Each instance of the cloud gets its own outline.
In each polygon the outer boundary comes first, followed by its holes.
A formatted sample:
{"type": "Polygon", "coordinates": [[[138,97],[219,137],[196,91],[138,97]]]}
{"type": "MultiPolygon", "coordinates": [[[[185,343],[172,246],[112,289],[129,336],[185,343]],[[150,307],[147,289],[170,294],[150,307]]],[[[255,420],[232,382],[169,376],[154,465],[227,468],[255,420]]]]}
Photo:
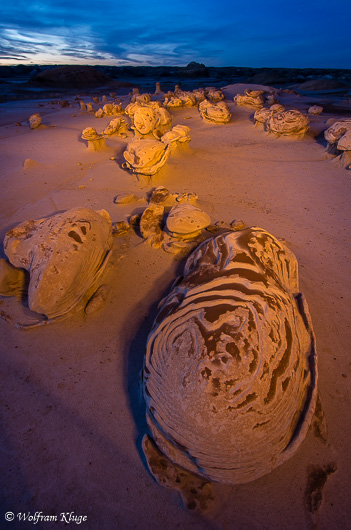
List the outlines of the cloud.
{"type": "Polygon", "coordinates": [[[351,17],[351,2],[343,5],[342,14],[336,9],[330,9],[330,0],[295,0],[293,8],[289,3],[282,2],[278,9],[276,0],[250,0],[250,4],[243,2],[234,4],[228,0],[180,0],[161,4],[156,0],[133,0],[126,2],[109,1],[102,5],[94,0],[34,0],[17,0],[3,4],[0,25],[0,45],[2,65],[20,62],[58,64],[76,63],[95,64],[117,64],[184,65],[193,60],[210,65],[224,66],[228,65],[260,67],[264,66],[319,67],[349,67],[351,52],[348,23],[351,17]]]}

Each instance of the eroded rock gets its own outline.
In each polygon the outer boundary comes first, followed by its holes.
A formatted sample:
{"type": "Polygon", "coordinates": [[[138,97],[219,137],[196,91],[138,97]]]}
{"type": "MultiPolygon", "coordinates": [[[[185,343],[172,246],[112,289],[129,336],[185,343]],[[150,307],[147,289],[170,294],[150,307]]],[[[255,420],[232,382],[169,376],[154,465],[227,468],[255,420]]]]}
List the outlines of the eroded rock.
{"type": "Polygon", "coordinates": [[[269,132],[273,133],[278,136],[283,135],[300,136],[300,137],[304,135],[308,129],[309,125],[309,121],[307,116],[303,114],[299,111],[295,109],[291,109],[280,112],[274,113],[266,120],[266,128],[269,132]]]}
{"type": "Polygon", "coordinates": [[[127,147],[123,154],[125,161],[122,167],[129,169],[135,173],[151,176],[158,172],[166,162],[171,153],[169,145],[157,140],[145,138],[138,139],[135,139],[127,145],[127,147]]]}
{"type": "Polygon", "coordinates": [[[31,129],[35,129],[39,127],[41,124],[41,117],[39,113],[35,113],[29,117],[29,125],[31,129]]]}
{"type": "Polygon", "coordinates": [[[152,247],[159,248],[161,245],[163,239],[163,235],[162,231],[163,227],[164,207],[162,205],[158,204],[151,203],[144,211],[140,219],[140,231],[142,236],[152,247]]]}
{"type": "Polygon", "coordinates": [[[247,106],[257,108],[261,108],[264,103],[264,96],[263,98],[264,91],[247,89],[244,94],[237,94],[234,98],[234,102],[239,106],[247,106]]]}
{"type": "MultiPolygon", "coordinates": [[[[144,451],[151,471],[160,482],[160,468],[166,470],[169,462],[204,480],[232,484],[246,483],[267,474],[290,458],[304,440],[313,417],[317,396],[317,375],[315,341],[306,300],[299,290],[296,258],[286,246],[263,229],[252,227],[240,231],[225,233],[202,243],[188,258],[182,275],[174,285],[172,291],[162,301],[152,329],[148,337],[143,380],[148,424],[152,438],[160,452],[159,456],[144,445],[144,451]]],[[[177,488],[177,474],[168,473],[166,486],[177,488]]]]}
{"type": "Polygon", "coordinates": [[[230,121],[231,115],[229,108],[225,102],[221,101],[217,103],[212,103],[205,99],[199,105],[199,111],[201,116],[203,120],[207,122],[220,123],[227,123],[230,121]]]}
{"type": "Polygon", "coordinates": [[[106,145],[104,136],[101,134],[97,133],[96,129],[92,127],[86,127],[82,132],[81,138],[87,141],[88,145],[88,150],[93,151],[102,151],[106,149],[106,145]]]}
{"type": "Polygon", "coordinates": [[[97,212],[88,208],[77,208],[43,219],[25,221],[8,232],[4,239],[4,252],[13,266],[22,268],[28,271],[30,276],[28,291],[28,305],[31,310],[52,319],[68,313],[81,299],[102,273],[106,265],[113,241],[112,236],[111,220],[108,213],[104,210],[97,212]]]}
{"type": "Polygon", "coordinates": [[[174,205],[168,214],[166,224],[167,228],[171,234],[183,238],[196,237],[202,232],[200,231],[210,225],[211,220],[208,214],[192,204],[186,203],[174,205]]]}

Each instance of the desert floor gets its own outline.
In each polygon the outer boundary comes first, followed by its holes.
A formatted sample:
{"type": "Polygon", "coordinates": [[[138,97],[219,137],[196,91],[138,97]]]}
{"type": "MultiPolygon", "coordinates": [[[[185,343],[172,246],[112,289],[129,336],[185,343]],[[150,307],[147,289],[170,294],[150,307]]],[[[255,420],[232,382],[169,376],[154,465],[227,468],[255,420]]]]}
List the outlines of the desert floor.
{"type": "MultiPolygon", "coordinates": [[[[298,258],[301,291],[307,297],[317,341],[321,409],[299,450],[288,462],[254,482],[237,486],[214,485],[217,503],[210,514],[195,514],[182,509],[176,493],[157,484],[146,468],[139,446],[145,427],[140,375],[148,333],[155,317],[157,305],[181,270],[185,259],[149,246],[135,230],[115,236],[111,264],[105,279],[111,289],[104,307],[89,316],[78,310],[63,320],[24,331],[1,319],[1,364],[2,382],[1,483],[2,499],[1,528],[30,528],[33,522],[19,520],[18,514],[58,515],[68,512],[88,517],[80,526],[89,529],[236,529],[245,530],[317,528],[323,530],[351,528],[350,443],[350,334],[351,272],[350,257],[351,211],[350,172],[326,154],[322,133],[333,120],[346,117],[326,112],[310,118],[310,131],[303,139],[275,138],[253,124],[253,109],[234,105],[233,96],[245,88],[238,84],[223,88],[233,117],[226,126],[204,123],[196,108],[173,109],[173,123],[190,126],[191,143],[177,147],[161,170],[146,184],[121,167],[125,146],[134,136],[107,138],[107,151],[91,152],[79,135],[87,125],[102,130],[111,118],[96,119],[91,113],[81,112],[76,99],[66,108],[50,101],[19,101],[0,104],[0,144],[1,184],[0,237],[17,224],[28,219],[38,219],[79,205],[108,210],[113,222],[125,220],[146,208],[146,198],[152,189],[162,184],[172,192],[196,192],[199,206],[211,216],[211,222],[241,220],[248,226],[260,226],[285,241],[298,258]],[[116,194],[134,192],[139,200],[123,205],[113,203],[116,194]],[[42,126],[31,131],[27,119],[34,111],[42,115],[42,126]],[[5,512],[14,512],[14,522],[5,522],[5,512]]],[[[306,112],[310,105],[323,100],[323,95],[310,97],[284,93],[280,97],[281,104],[306,112]]],[[[21,301],[1,297],[1,310],[21,317],[21,301]]],[[[36,528],[58,528],[66,523],[40,522],[36,528]]]]}

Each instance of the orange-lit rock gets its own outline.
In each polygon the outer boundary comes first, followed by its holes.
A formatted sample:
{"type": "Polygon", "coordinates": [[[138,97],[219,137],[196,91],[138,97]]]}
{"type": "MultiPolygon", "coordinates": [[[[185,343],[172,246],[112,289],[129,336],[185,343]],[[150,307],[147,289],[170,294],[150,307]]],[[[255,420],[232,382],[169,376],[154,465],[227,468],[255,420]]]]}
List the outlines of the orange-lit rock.
{"type": "Polygon", "coordinates": [[[30,278],[28,289],[28,304],[30,309],[51,319],[64,315],[74,307],[102,274],[107,262],[113,242],[111,218],[105,210],[98,212],[88,208],[77,208],[42,219],[25,221],[8,232],[4,239],[4,251],[10,262],[16,267],[21,267],[29,272],[30,278]]]}
{"type": "Polygon", "coordinates": [[[152,438],[159,450],[158,456],[144,441],[144,450],[150,470],[161,484],[177,488],[177,473],[183,469],[183,478],[189,473],[208,481],[236,484],[252,481],[268,473],[292,457],[305,438],[314,414],[317,396],[317,374],[315,340],[306,300],[299,291],[296,259],[291,251],[266,231],[254,227],[223,234],[202,243],[187,259],[183,272],[169,294],[163,299],[148,339],[144,369],[144,393],[147,409],[147,420],[152,438]]]}

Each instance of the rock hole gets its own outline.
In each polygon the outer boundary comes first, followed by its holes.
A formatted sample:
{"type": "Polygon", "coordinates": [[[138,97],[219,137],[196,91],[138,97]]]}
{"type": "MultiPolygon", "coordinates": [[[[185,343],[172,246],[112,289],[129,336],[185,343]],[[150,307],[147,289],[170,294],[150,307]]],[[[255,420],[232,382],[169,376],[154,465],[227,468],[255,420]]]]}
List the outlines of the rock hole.
{"type": "Polygon", "coordinates": [[[243,402],[239,403],[236,408],[238,409],[243,407],[256,399],[257,397],[256,393],[250,393],[252,394],[248,394],[246,398],[243,402]]]}
{"type": "Polygon", "coordinates": [[[85,226],[84,225],[80,227],[81,230],[84,235],[86,235],[87,231],[85,226]]]}
{"type": "Polygon", "coordinates": [[[75,240],[75,241],[79,243],[83,243],[82,239],[81,238],[78,233],[72,230],[68,233],[68,236],[75,240]]]}
{"type": "Polygon", "coordinates": [[[237,361],[241,361],[240,351],[239,349],[234,342],[230,342],[226,344],[226,350],[233,358],[239,360],[237,361]]]}
{"type": "Polygon", "coordinates": [[[254,373],[257,367],[258,363],[258,356],[256,352],[253,352],[253,355],[254,357],[249,366],[249,371],[252,375],[254,373]]]}
{"type": "Polygon", "coordinates": [[[292,338],[292,332],[290,326],[285,319],[286,344],[286,350],[282,358],[277,367],[273,370],[271,380],[270,387],[267,395],[263,402],[268,405],[273,399],[275,397],[278,378],[286,371],[288,367],[291,354],[292,338]]]}
{"type": "Polygon", "coordinates": [[[212,381],[212,383],[215,389],[219,390],[221,385],[220,386],[220,382],[218,378],[213,378],[212,381]]]}
{"type": "Polygon", "coordinates": [[[291,378],[289,377],[287,377],[282,383],[282,388],[283,392],[285,392],[289,384],[291,378]]]}
{"type": "Polygon", "coordinates": [[[205,379],[209,379],[210,375],[211,377],[212,371],[207,367],[204,368],[206,369],[202,370],[201,374],[205,379]]]}

